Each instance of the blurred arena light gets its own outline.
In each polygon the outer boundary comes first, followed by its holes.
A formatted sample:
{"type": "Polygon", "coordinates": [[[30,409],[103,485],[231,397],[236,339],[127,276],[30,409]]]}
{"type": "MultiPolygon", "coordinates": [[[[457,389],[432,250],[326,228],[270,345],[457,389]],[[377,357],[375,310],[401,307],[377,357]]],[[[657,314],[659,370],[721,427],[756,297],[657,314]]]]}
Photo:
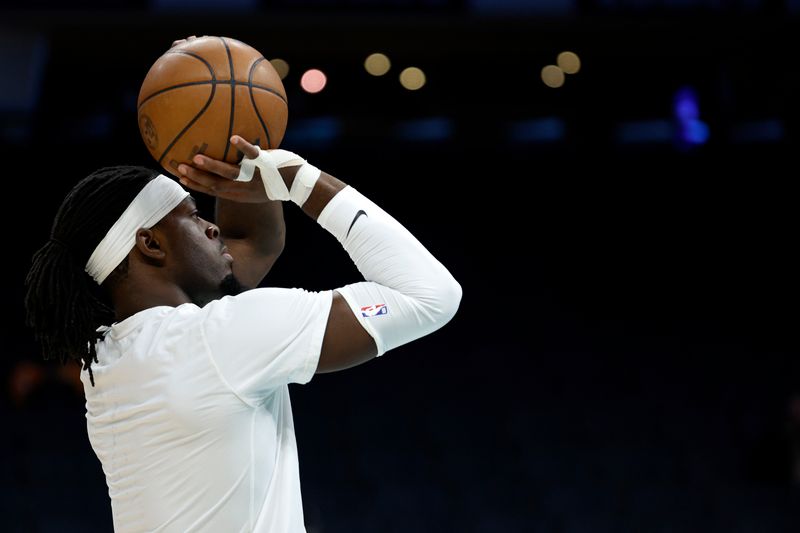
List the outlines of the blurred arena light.
{"type": "Polygon", "coordinates": [[[680,121],[686,121],[699,119],[700,114],[699,109],[699,102],[695,91],[690,87],[682,87],[675,93],[673,105],[673,111],[676,118],[680,121]]]}
{"type": "Polygon", "coordinates": [[[689,146],[705,144],[710,136],[709,128],[705,123],[699,120],[691,120],[679,123],[678,131],[678,146],[689,146]]]}
{"type": "Polygon", "coordinates": [[[423,87],[426,83],[426,75],[422,70],[416,67],[408,67],[401,72],[400,77],[400,82],[403,87],[409,90],[417,90],[423,87]]]}
{"type": "Polygon", "coordinates": [[[385,54],[379,53],[373,53],[367,57],[364,63],[365,68],[368,73],[374,76],[383,76],[391,69],[391,63],[389,59],[385,54]]]}
{"type": "Polygon", "coordinates": [[[439,142],[449,140],[452,136],[454,128],[451,120],[444,117],[427,117],[399,122],[395,127],[395,134],[399,139],[409,141],[432,142],[439,142]]]}
{"type": "Polygon", "coordinates": [[[564,71],[556,65],[546,65],[541,71],[541,78],[545,85],[551,88],[559,88],[564,85],[565,78],[564,71]]]}
{"type": "Polygon", "coordinates": [[[783,121],[779,119],[764,119],[766,120],[749,121],[738,124],[732,127],[730,138],[732,142],[741,144],[750,143],[773,143],[783,141],[785,133],[783,121]]]}
{"type": "Polygon", "coordinates": [[[518,143],[544,143],[561,141],[565,139],[566,127],[564,122],[561,118],[555,117],[546,117],[541,118],[517,121],[510,123],[508,130],[508,139],[513,142],[518,143]]]}
{"type": "Polygon", "coordinates": [[[302,75],[300,83],[303,90],[312,94],[321,92],[325,87],[327,83],[327,77],[320,69],[309,69],[302,75]]]}
{"type": "Polygon", "coordinates": [[[685,147],[700,145],[706,143],[709,137],[709,127],[700,118],[699,101],[696,93],[694,89],[690,87],[683,87],[676,91],[673,101],[673,113],[677,123],[676,140],[678,146],[685,147]]]}
{"type": "Polygon", "coordinates": [[[669,120],[655,119],[657,120],[630,121],[621,123],[617,126],[616,135],[617,141],[623,144],[668,143],[672,142],[674,138],[674,130],[673,123],[669,120]]]}
{"type": "Polygon", "coordinates": [[[282,80],[286,78],[289,72],[290,68],[288,62],[280,58],[271,59],[270,62],[277,72],[282,80]]]}
{"type": "Polygon", "coordinates": [[[310,148],[326,148],[329,146],[341,136],[342,128],[342,123],[339,118],[331,116],[322,116],[322,117],[295,119],[292,123],[291,128],[287,128],[283,144],[291,146],[310,148]]]}
{"type": "Polygon", "coordinates": [[[569,51],[564,51],[557,55],[557,65],[565,74],[574,74],[578,73],[581,67],[581,60],[576,53],[569,51]]]}

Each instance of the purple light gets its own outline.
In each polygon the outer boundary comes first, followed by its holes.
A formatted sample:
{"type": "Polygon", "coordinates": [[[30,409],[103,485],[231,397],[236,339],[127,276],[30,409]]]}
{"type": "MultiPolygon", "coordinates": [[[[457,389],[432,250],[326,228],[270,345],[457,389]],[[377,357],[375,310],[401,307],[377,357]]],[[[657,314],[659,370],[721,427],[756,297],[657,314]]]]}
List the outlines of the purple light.
{"type": "Polygon", "coordinates": [[[683,87],[676,92],[674,99],[674,111],[675,117],[680,121],[699,119],[699,105],[696,93],[691,87],[683,87]]]}
{"type": "Polygon", "coordinates": [[[682,123],[681,134],[685,141],[691,144],[703,144],[708,140],[709,134],[709,128],[705,123],[699,120],[689,120],[682,123]]]}
{"type": "Polygon", "coordinates": [[[676,133],[677,137],[676,141],[679,147],[689,147],[699,145],[706,143],[709,137],[709,129],[707,124],[700,120],[700,112],[698,98],[694,89],[690,87],[682,87],[675,94],[673,101],[673,108],[674,118],[677,124],[676,133]]]}

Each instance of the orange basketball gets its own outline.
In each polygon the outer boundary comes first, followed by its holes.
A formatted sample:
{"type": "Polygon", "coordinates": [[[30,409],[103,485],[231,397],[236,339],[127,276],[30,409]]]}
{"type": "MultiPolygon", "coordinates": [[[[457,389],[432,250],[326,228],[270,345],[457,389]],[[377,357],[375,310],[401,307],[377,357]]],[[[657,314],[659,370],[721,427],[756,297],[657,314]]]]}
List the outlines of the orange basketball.
{"type": "Polygon", "coordinates": [[[152,65],[141,86],[137,107],[138,121],[141,135],[150,153],[167,172],[178,176],[178,163],[188,163],[195,154],[202,153],[216,159],[237,163],[243,155],[230,145],[229,139],[234,133],[263,148],[277,148],[283,139],[288,117],[287,97],[279,75],[268,60],[258,51],[244,43],[227,37],[207,36],[185,42],[168,50],[152,65]]]}

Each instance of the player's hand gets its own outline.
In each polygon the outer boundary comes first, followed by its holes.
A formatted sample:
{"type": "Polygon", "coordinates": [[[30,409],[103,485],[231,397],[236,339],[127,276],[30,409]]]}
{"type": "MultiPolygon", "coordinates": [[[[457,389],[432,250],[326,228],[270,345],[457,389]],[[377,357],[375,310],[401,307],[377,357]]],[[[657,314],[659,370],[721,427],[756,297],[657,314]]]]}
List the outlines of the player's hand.
{"type": "Polygon", "coordinates": [[[178,46],[186,42],[193,40],[197,38],[197,37],[193,35],[184,39],[174,40],[170,48],[178,46]]]}
{"type": "MultiPolygon", "coordinates": [[[[243,203],[261,203],[269,201],[258,169],[256,169],[253,179],[248,182],[235,181],[239,174],[239,165],[213,159],[205,155],[198,154],[193,157],[192,164],[180,164],[178,168],[180,182],[185,186],[190,189],[217,197],[243,203]]],[[[258,157],[259,149],[235,134],[231,138],[231,145],[249,158],[258,157]]]]}

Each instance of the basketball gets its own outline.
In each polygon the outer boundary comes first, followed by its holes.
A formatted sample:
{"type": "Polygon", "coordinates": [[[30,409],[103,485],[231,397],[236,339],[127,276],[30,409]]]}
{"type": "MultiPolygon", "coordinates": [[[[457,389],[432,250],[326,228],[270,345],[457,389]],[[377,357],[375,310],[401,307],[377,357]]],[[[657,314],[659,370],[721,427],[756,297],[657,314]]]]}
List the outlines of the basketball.
{"type": "Polygon", "coordinates": [[[201,153],[215,159],[237,163],[243,155],[230,145],[230,137],[235,134],[264,149],[278,148],[282,140],[288,120],[287,96],[279,75],[259,51],[244,43],[227,37],[205,36],[174,46],[157,59],[148,72],[140,88],[137,105],[138,124],[142,138],[152,157],[168,172],[177,176],[179,163],[189,163],[194,154],[201,153]]]}

